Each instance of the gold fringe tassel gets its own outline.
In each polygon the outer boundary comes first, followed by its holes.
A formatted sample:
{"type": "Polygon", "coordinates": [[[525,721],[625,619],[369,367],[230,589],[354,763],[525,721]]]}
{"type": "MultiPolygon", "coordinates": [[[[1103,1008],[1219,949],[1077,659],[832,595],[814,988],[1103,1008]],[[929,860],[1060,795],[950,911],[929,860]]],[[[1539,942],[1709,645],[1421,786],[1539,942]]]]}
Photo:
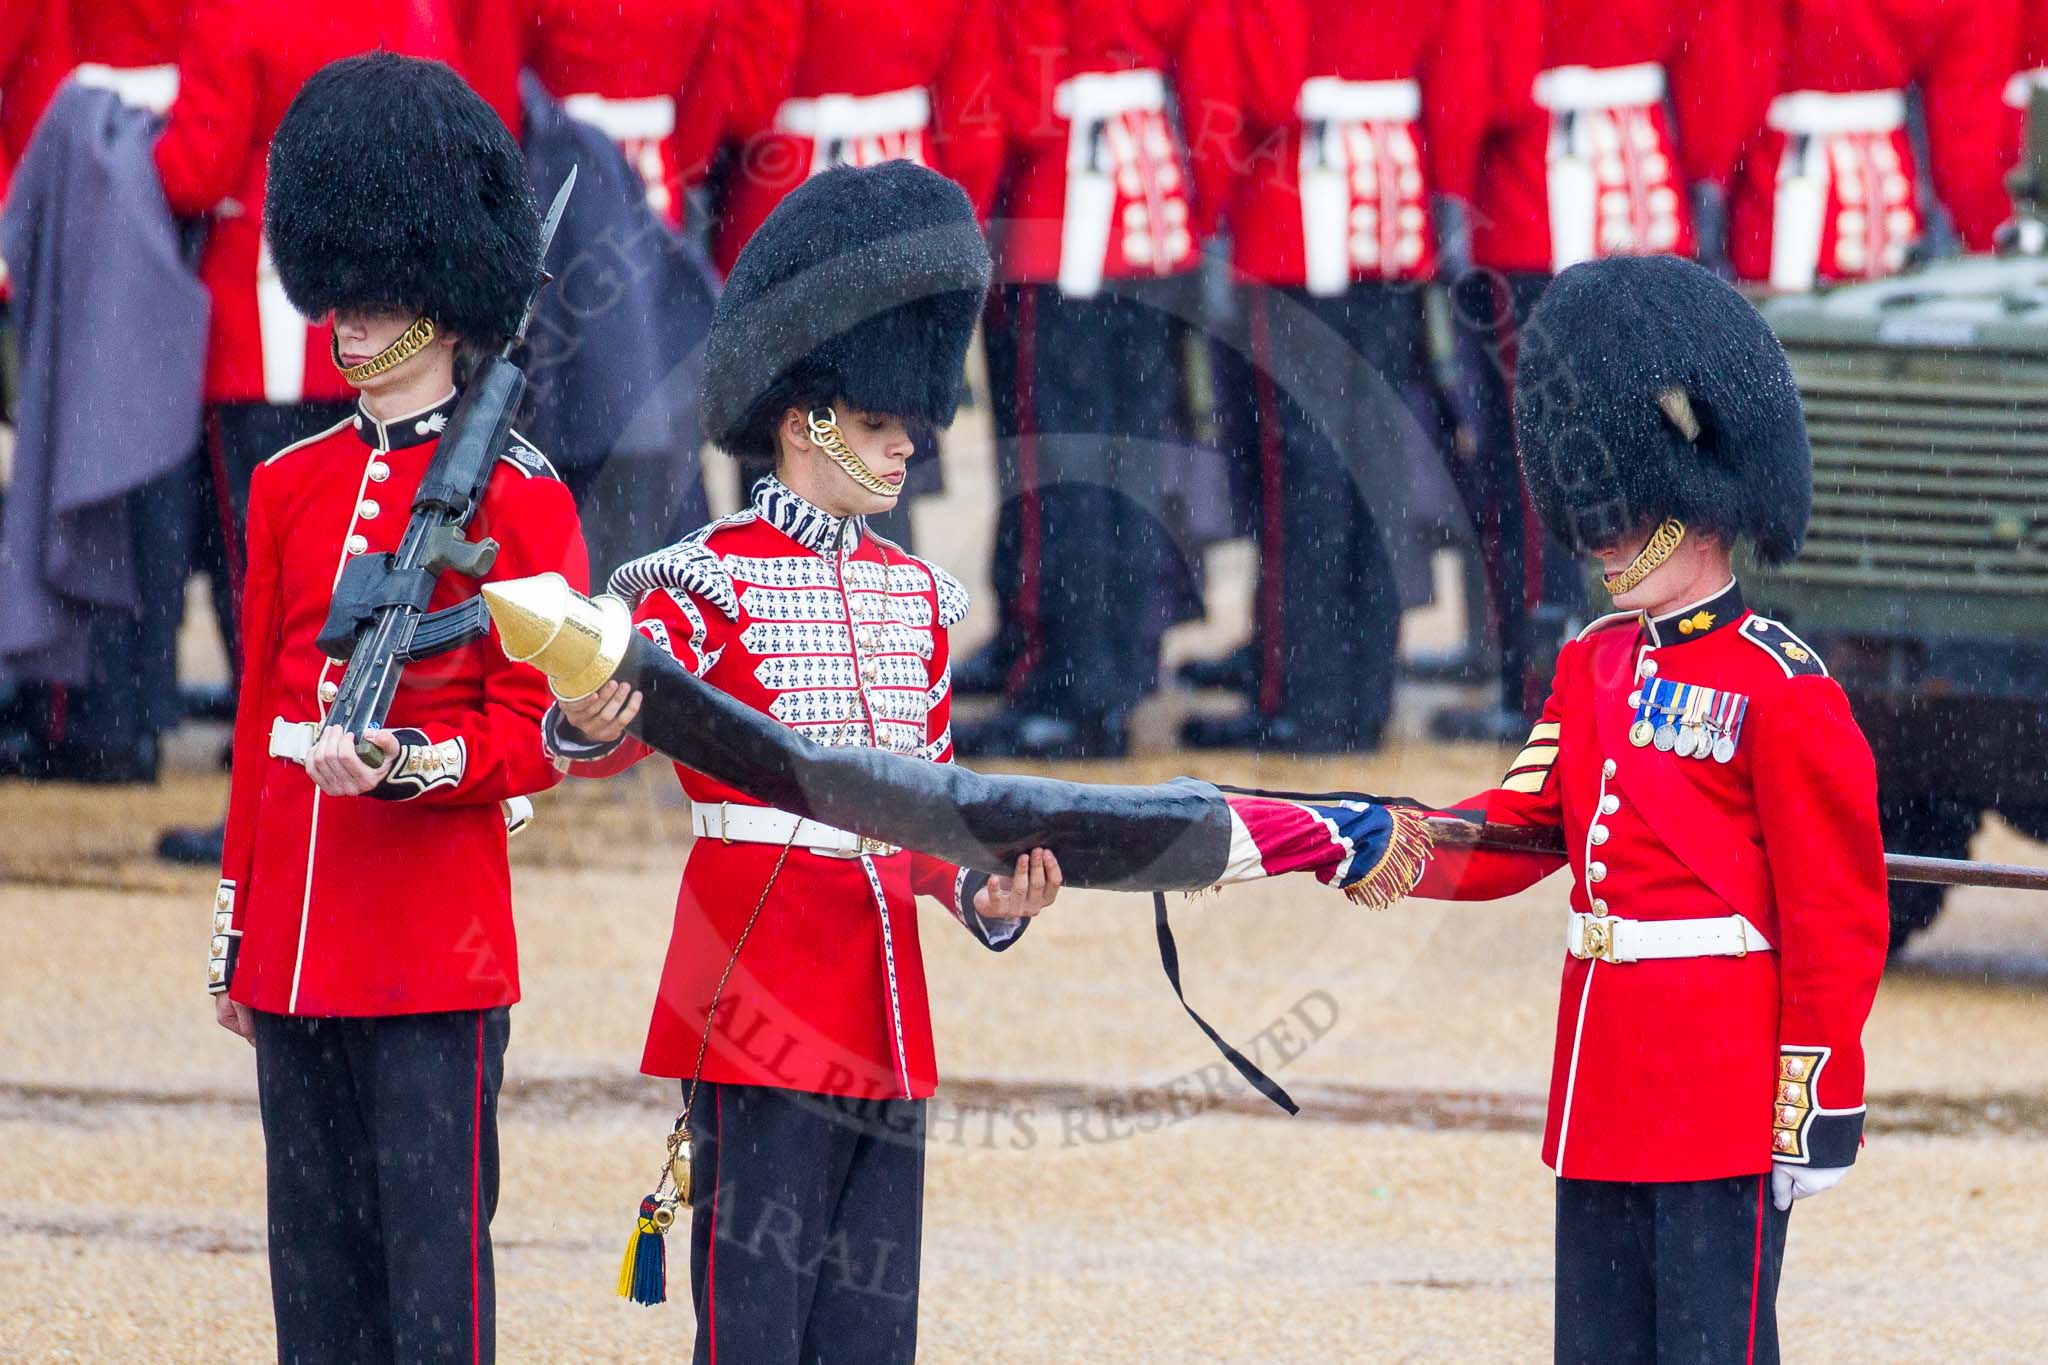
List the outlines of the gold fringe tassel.
{"type": "Polygon", "coordinates": [[[1341,888],[1352,902],[1376,910],[1389,908],[1404,899],[1418,884],[1434,851],[1434,844],[1423,814],[1404,807],[1387,806],[1386,810],[1393,823],[1387,847],[1372,870],[1341,888]]]}

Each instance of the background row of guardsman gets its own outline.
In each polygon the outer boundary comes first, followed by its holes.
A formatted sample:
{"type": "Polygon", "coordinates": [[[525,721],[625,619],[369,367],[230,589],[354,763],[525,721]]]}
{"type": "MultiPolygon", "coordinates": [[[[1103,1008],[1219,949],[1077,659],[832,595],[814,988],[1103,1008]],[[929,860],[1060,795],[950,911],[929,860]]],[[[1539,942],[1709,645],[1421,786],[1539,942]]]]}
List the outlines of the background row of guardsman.
{"type": "MultiPolygon", "coordinates": [[[[0,573],[15,609],[0,632],[0,762],[15,771],[113,781],[152,777],[159,734],[182,718],[173,647],[193,566],[206,570],[230,640],[248,481],[256,462],[344,411],[327,329],[292,312],[265,252],[261,217],[267,145],[294,92],[324,62],[375,46],[449,60],[519,134],[538,181],[584,166],[559,288],[533,331],[534,433],[591,515],[597,573],[704,519],[694,405],[700,348],[718,278],[781,196],[823,167],[907,156],[955,178],[990,227],[997,268],[983,327],[1002,504],[992,562],[1000,627],[956,672],[960,691],[1001,695],[993,718],[958,730],[965,754],[1100,757],[1124,752],[1132,707],[1158,685],[1160,632],[1201,612],[1200,547],[1249,534],[1263,551],[1249,644],[1186,669],[1189,681],[1244,693],[1242,714],[1188,722],[1189,745],[1316,750],[1370,749],[1386,724],[1399,612],[1430,593],[1427,550],[1447,539],[1467,549],[1475,610],[1469,648],[1425,665],[1468,680],[1499,672],[1494,704],[1436,718],[1445,736],[1521,737],[1564,622],[1583,614],[1576,575],[1529,515],[1507,428],[1517,328],[1556,269],[1617,252],[1689,252],[1756,288],[1795,289],[1900,270],[1925,250],[1988,247],[2005,215],[2025,96],[2048,53],[2048,9],[2011,0],[1551,0],[1524,3],[1267,0],[351,0],[32,0],[0,15],[0,155],[13,331],[6,394],[20,436],[0,538],[0,573]]],[[[915,489],[937,486],[937,460],[913,461],[915,489]]]]}

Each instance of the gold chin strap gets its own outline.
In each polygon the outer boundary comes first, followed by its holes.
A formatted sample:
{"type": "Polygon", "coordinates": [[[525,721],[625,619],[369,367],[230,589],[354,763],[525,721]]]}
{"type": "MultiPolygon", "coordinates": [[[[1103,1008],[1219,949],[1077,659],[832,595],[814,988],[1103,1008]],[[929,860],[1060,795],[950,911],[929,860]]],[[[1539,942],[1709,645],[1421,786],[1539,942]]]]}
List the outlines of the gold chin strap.
{"type": "Polygon", "coordinates": [[[1653,532],[1644,546],[1621,574],[1606,581],[1605,585],[1611,596],[1617,597],[1631,590],[1667,561],[1683,540],[1686,533],[1685,523],[1674,517],[1667,517],[1653,532]]]}
{"type": "Polygon", "coordinates": [[[900,494],[900,488],[887,482],[870,470],[847,442],[837,423],[833,408],[812,409],[807,415],[806,422],[810,438],[857,484],[865,490],[882,497],[895,498],[900,494]]]}
{"type": "Polygon", "coordinates": [[[436,326],[430,318],[421,315],[403,333],[376,355],[354,366],[343,366],[340,357],[338,336],[331,338],[331,358],[346,382],[358,387],[364,382],[387,372],[417,354],[433,341],[436,335],[436,326]]]}

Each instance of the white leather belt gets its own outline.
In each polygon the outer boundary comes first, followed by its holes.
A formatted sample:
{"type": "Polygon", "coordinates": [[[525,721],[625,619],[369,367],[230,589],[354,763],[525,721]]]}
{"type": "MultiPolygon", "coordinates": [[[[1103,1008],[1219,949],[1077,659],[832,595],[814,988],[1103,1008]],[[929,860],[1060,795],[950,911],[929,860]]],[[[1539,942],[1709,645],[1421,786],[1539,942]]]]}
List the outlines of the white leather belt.
{"type": "Polygon", "coordinates": [[[1781,94],[1772,100],[1766,116],[1767,127],[1779,132],[1809,136],[1855,133],[1873,134],[1895,132],[1904,126],[1907,112],[1905,94],[1898,90],[1840,93],[1807,90],[1781,94]]]}
{"type": "MultiPolygon", "coordinates": [[[[303,766],[306,756],[322,729],[318,722],[290,722],[275,716],[270,735],[269,756],[284,758],[303,766]]],[[[508,837],[520,833],[533,822],[535,811],[532,801],[527,796],[517,796],[501,800],[500,806],[508,837]]]]}
{"type": "Polygon", "coordinates": [[[1304,82],[1298,95],[1297,113],[1304,120],[1323,120],[1343,122],[1414,122],[1420,117],[1421,103],[1419,84],[1412,80],[1354,81],[1331,77],[1313,77],[1304,82]]]}
{"type": "Polygon", "coordinates": [[[723,802],[713,805],[701,803],[693,805],[692,828],[695,835],[728,843],[739,842],[795,846],[823,856],[850,858],[866,855],[885,856],[901,851],[897,846],[773,808],[723,802]]]}
{"type": "Polygon", "coordinates": [[[775,131],[815,139],[844,139],[906,134],[924,129],[931,122],[929,92],[922,86],[866,96],[839,94],[785,100],[774,113],[775,131]]]}
{"type": "Polygon", "coordinates": [[[72,70],[72,79],[81,86],[109,90],[126,106],[165,115],[175,101],[179,83],[179,72],[175,63],[136,67],[115,67],[97,63],[81,63],[72,70]]]}
{"type": "Polygon", "coordinates": [[[1534,80],[1533,98],[1540,107],[1555,112],[1623,109],[1654,105],[1663,100],[1666,89],[1665,70],[1657,62],[1615,67],[1563,66],[1542,71],[1534,80]]]}
{"type": "Polygon", "coordinates": [[[589,93],[567,95],[561,102],[563,111],[576,120],[596,128],[614,141],[634,139],[661,139],[672,135],[675,127],[675,101],[668,96],[621,99],[589,93]]]}
{"type": "Polygon", "coordinates": [[[1567,949],[1572,957],[1622,963],[1651,960],[1723,956],[1745,957],[1749,952],[1772,951],[1773,945],[1745,916],[1738,914],[1723,917],[1657,921],[1572,913],[1567,924],[1567,949]]]}
{"type": "Polygon", "coordinates": [[[2027,108],[2035,87],[2048,87],[2048,67],[2037,67],[2012,75],[2004,88],[2003,99],[2008,106],[2019,109],[2027,108]]]}
{"type": "Polygon", "coordinates": [[[1081,73],[1070,77],[1054,88],[1054,111],[1075,123],[1101,121],[1131,111],[1163,111],[1165,107],[1165,82],[1161,73],[1153,68],[1110,72],[1081,73]]]}

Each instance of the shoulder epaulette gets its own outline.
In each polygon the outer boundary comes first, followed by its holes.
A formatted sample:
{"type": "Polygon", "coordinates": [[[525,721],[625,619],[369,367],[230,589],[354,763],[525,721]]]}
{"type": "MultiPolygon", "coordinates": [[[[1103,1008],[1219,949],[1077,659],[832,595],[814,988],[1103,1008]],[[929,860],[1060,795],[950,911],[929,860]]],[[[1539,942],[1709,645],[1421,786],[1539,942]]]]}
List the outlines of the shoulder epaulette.
{"type": "Polygon", "coordinates": [[[335,434],[352,423],[355,418],[351,415],[322,431],[287,445],[266,459],[265,464],[272,463],[298,450],[320,442],[335,434]]]}
{"type": "Polygon", "coordinates": [[[1642,618],[1640,613],[1632,611],[1618,611],[1601,616],[1588,623],[1575,637],[1575,641],[1583,641],[1599,631],[1626,622],[1639,624],[1642,618]]]}
{"type": "Polygon", "coordinates": [[[1742,636],[1767,653],[1780,665],[1787,677],[1806,676],[1829,676],[1826,667],[1815,651],[1780,622],[1753,614],[1738,628],[1742,636]]]}
{"type": "Polygon", "coordinates": [[[719,556],[707,543],[715,532],[752,521],[756,514],[750,508],[713,522],[675,544],[626,563],[613,572],[608,581],[608,591],[636,605],[647,594],[659,589],[680,589],[703,598],[731,621],[739,620],[739,602],[734,582],[719,556]]]}
{"type": "Polygon", "coordinates": [[[515,429],[510,431],[504,450],[499,454],[501,459],[517,468],[528,477],[544,477],[559,480],[559,474],[545,456],[515,429]]]}
{"type": "Polygon", "coordinates": [[[966,617],[970,606],[970,596],[963,584],[950,572],[927,560],[919,560],[931,574],[935,582],[938,607],[938,625],[948,629],[966,617]]]}

